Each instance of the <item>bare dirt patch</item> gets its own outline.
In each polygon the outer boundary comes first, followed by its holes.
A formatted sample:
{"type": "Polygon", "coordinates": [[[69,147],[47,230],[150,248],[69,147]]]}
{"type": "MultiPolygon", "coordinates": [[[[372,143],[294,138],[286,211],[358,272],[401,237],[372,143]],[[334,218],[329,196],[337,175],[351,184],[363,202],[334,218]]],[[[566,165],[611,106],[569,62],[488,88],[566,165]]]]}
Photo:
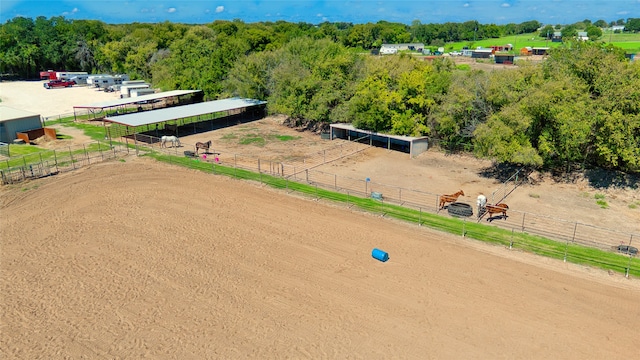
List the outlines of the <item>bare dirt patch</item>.
{"type": "MultiPolygon", "coordinates": [[[[502,188],[503,181],[512,174],[507,170],[500,171],[492,162],[465,155],[449,155],[436,150],[430,150],[413,159],[406,154],[379,148],[372,148],[359,154],[315,168],[329,173],[361,180],[368,178],[374,183],[390,185],[437,194],[450,194],[462,189],[466,194],[459,200],[475,206],[476,198],[481,192],[491,201],[491,194],[502,188]]],[[[566,182],[547,173],[537,175],[536,184],[528,182],[511,193],[505,201],[512,210],[537,214],[553,218],[582,223],[640,235],[640,184],[623,187],[612,186],[605,188],[592,186],[592,180],[578,174],[566,182]],[[606,209],[599,203],[606,202],[606,209]]],[[[289,161],[315,156],[325,149],[339,145],[340,141],[323,140],[318,134],[293,129],[282,125],[285,117],[270,117],[263,120],[182,138],[186,150],[197,141],[212,141],[214,151],[230,154],[241,154],[267,160],[289,161]],[[265,140],[246,143],[242,140],[259,138],[265,140]],[[281,141],[278,136],[290,137],[294,140],[281,141]]]]}

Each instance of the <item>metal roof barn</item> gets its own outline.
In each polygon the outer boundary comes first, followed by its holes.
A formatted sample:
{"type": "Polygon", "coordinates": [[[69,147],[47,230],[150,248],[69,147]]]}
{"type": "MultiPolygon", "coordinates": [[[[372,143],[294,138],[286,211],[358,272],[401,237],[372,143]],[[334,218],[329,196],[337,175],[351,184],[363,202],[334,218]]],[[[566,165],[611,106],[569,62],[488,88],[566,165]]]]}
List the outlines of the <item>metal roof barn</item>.
{"type": "MultiPolygon", "coordinates": [[[[95,113],[101,113],[109,109],[115,109],[117,113],[126,113],[127,108],[136,107],[135,105],[146,104],[151,104],[151,109],[155,109],[154,104],[162,100],[166,102],[171,99],[176,99],[172,105],[177,105],[184,101],[180,98],[191,97],[195,99],[187,103],[198,102],[202,102],[203,94],[202,90],[172,90],[174,91],[169,91],[145,95],[131,98],[119,99],[82,105],[74,106],[74,117],[77,121],[77,116],[81,115],[76,112],[77,109],[86,109],[89,114],[94,114],[93,120],[98,119],[105,117],[106,116],[96,117],[95,113]]],[[[166,107],[166,104],[160,107],[166,107]]]]}
{"type": "Polygon", "coordinates": [[[183,118],[192,117],[244,108],[262,105],[266,104],[266,101],[262,101],[250,99],[235,98],[231,99],[227,99],[180,106],[138,113],[108,117],[104,119],[105,121],[131,127],[135,127],[160,123],[183,118]]]}
{"type": "Polygon", "coordinates": [[[333,140],[335,138],[346,139],[350,141],[356,141],[362,143],[367,143],[372,146],[383,147],[392,150],[408,153],[412,159],[428,149],[428,137],[415,137],[385,134],[375,132],[356,128],[349,124],[330,124],[330,139],[333,140]]]}
{"type": "Polygon", "coordinates": [[[106,134],[109,138],[120,137],[131,138],[135,140],[153,144],[157,142],[161,134],[180,135],[210,131],[220,127],[255,120],[264,117],[266,101],[242,98],[226,99],[179,106],[115,116],[104,117],[105,128],[107,123],[120,125],[114,128],[110,127],[106,134]]]}

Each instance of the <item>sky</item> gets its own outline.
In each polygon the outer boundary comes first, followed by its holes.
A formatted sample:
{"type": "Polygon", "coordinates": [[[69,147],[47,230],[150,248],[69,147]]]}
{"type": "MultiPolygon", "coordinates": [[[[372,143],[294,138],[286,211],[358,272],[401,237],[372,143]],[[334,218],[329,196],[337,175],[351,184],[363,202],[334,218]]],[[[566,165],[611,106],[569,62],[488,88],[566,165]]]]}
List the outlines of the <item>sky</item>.
{"type": "Polygon", "coordinates": [[[424,24],[435,23],[477,21],[482,24],[496,24],[519,23],[536,20],[544,24],[569,24],[588,19],[594,22],[601,19],[607,22],[630,18],[640,18],[640,0],[407,0],[387,1],[364,0],[174,0],[0,0],[0,24],[17,16],[32,18],[60,16],[70,19],[100,20],[112,24],[139,22],[170,22],[196,24],[210,23],[216,20],[230,20],[239,19],[247,23],[274,21],[303,22],[314,24],[325,22],[374,23],[382,20],[410,24],[416,19],[424,24]]]}

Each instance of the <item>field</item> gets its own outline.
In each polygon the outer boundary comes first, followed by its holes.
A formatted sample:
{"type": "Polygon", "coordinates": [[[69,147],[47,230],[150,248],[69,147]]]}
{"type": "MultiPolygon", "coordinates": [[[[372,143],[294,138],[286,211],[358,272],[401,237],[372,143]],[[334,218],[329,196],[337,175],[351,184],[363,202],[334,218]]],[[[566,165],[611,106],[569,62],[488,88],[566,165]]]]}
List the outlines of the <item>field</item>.
{"type": "MultiPolygon", "coordinates": [[[[514,51],[518,52],[522,47],[556,47],[562,44],[549,41],[539,36],[539,33],[532,33],[528,34],[523,34],[515,36],[507,36],[495,39],[484,39],[473,42],[473,47],[481,46],[487,48],[494,45],[499,45],[512,44],[514,47],[514,51]]],[[[625,50],[630,53],[640,52],[640,34],[613,33],[603,32],[603,36],[599,39],[601,41],[612,44],[625,50]]],[[[469,46],[470,42],[466,41],[464,42],[450,43],[445,46],[447,52],[455,50],[459,51],[465,46],[469,46]]]]}
{"type": "MultiPolygon", "coordinates": [[[[3,358],[243,358],[524,358],[632,358],[638,351],[637,327],[640,281],[618,275],[483,244],[319,201],[302,198],[253,183],[234,180],[132,156],[119,161],[95,164],[72,172],[0,189],[0,264],[1,320],[3,325],[0,349],[3,358]],[[383,264],[370,257],[374,246],[389,252],[391,260],[383,264]]],[[[463,156],[447,156],[432,150],[411,161],[405,154],[373,149],[322,167],[322,171],[440,193],[465,189],[465,202],[474,202],[478,192],[489,193],[498,187],[497,179],[481,175],[492,163],[463,156]]],[[[638,231],[640,210],[627,206],[640,199],[637,189],[592,187],[587,178],[575,183],[557,182],[547,176],[538,185],[519,188],[510,198],[511,207],[552,214],[559,207],[572,209],[556,216],[576,217],[611,227],[638,231]],[[602,209],[596,201],[606,200],[610,208],[602,209]]],[[[183,138],[182,150],[190,150],[195,141],[213,140],[214,150],[225,154],[306,157],[330,145],[316,135],[281,126],[282,118],[276,117],[183,138]]],[[[65,139],[43,146],[52,147],[87,141],[77,129],[59,127],[65,139]]]]}

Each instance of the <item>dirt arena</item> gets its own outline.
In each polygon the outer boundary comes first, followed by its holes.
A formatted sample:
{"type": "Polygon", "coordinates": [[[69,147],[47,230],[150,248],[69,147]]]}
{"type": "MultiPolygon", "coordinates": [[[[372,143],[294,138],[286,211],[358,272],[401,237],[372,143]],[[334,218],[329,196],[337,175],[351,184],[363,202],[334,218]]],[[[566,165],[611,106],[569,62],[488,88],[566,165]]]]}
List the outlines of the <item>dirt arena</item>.
{"type": "Polygon", "coordinates": [[[74,172],[2,189],[2,340],[3,358],[236,358],[241,357],[278,358],[631,358],[638,353],[637,325],[640,282],[490,246],[283,193],[256,185],[132,157],[120,162],[97,164],[74,172]],[[391,260],[383,264],[370,257],[374,246],[389,252],[391,260]]]}
{"type": "MultiPolygon", "coordinates": [[[[95,164],[70,173],[0,188],[0,293],[1,321],[0,354],[3,358],[359,358],[377,359],[506,358],[634,358],[640,350],[638,331],[640,281],[618,275],[496,247],[273,190],[267,187],[154,162],[147,158],[128,157],[122,161],[95,164]],[[374,246],[389,252],[390,260],[383,264],[370,257],[374,246]]],[[[477,171],[488,163],[462,157],[448,157],[432,152],[411,161],[404,155],[374,148],[349,161],[327,165],[327,170],[385,182],[393,180],[437,192],[464,185],[470,203],[480,189],[496,187],[492,180],[479,177],[477,171]],[[417,170],[429,166],[427,175],[417,170]]],[[[550,201],[553,195],[564,201],[584,201],[585,213],[603,211],[581,193],[599,190],[544,181],[540,186],[518,192],[522,206],[550,201]]],[[[630,223],[638,216],[624,204],[638,195],[634,189],[619,189],[611,192],[612,213],[625,220],[606,220],[630,223]]],[[[186,145],[199,138],[215,138],[219,149],[238,152],[236,134],[245,131],[235,127],[184,139],[186,145]]],[[[292,142],[267,144],[251,151],[274,152],[281,148],[305,149],[305,133],[292,142]]],[[[279,134],[293,134],[270,118],[245,127],[274,129],[279,134]]]]}

